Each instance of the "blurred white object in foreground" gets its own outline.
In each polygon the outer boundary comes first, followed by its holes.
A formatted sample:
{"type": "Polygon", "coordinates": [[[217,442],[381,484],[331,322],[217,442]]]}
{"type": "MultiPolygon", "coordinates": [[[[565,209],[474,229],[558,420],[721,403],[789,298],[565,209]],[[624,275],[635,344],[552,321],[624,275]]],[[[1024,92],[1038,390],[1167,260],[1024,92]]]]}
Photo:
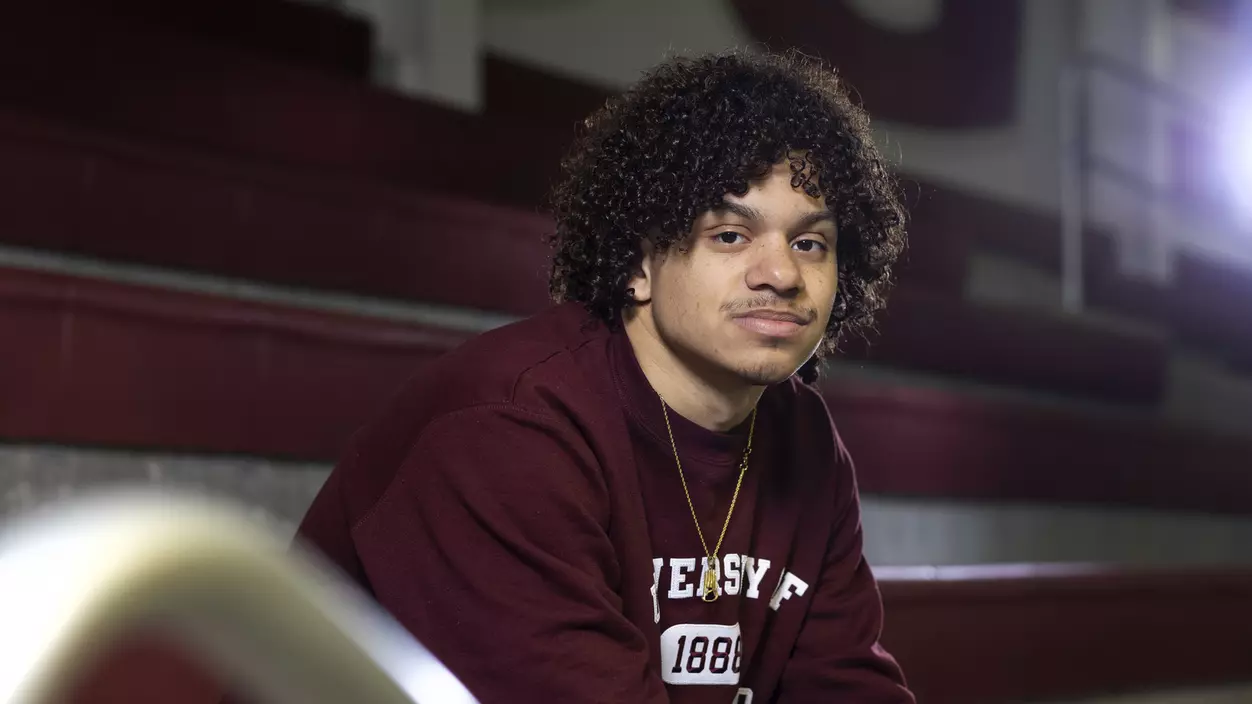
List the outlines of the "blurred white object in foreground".
{"type": "Polygon", "coordinates": [[[406,631],[332,569],[305,551],[295,550],[228,505],[182,495],[136,489],[48,507],[0,529],[0,701],[9,704],[48,704],[59,700],[88,665],[121,636],[137,628],[154,629],[178,643],[257,704],[340,704],[354,701],[375,704],[467,704],[475,701],[461,683],[406,631]]]}

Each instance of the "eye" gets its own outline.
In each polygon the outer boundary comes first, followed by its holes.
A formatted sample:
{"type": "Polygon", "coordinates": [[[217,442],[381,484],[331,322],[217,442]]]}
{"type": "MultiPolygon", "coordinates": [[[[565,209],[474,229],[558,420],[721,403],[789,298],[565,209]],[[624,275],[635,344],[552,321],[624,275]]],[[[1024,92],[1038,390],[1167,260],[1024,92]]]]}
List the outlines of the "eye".
{"type": "Polygon", "coordinates": [[[792,246],[799,251],[807,253],[812,252],[824,252],[829,250],[826,244],[814,239],[802,239],[794,242],[792,246]]]}
{"type": "Polygon", "coordinates": [[[743,235],[737,232],[731,231],[724,231],[714,235],[714,239],[718,244],[729,245],[734,245],[745,239],[743,235]]]}

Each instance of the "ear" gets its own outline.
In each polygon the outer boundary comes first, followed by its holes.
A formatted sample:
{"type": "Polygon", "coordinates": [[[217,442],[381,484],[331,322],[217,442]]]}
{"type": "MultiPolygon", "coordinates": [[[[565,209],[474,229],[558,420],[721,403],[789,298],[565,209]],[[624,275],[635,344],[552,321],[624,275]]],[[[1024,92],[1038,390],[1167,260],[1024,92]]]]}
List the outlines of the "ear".
{"type": "Polygon", "coordinates": [[[643,238],[641,242],[641,256],[637,267],[628,284],[630,296],[636,304],[648,303],[652,297],[652,277],[655,254],[655,249],[648,238],[643,238]]]}

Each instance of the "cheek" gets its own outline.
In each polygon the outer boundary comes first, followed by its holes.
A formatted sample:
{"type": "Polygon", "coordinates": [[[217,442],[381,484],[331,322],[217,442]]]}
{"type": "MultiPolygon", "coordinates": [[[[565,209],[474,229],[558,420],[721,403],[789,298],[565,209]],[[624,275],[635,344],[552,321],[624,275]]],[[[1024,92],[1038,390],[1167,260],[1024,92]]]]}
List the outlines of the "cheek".
{"type": "Polygon", "coordinates": [[[688,271],[672,266],[660,274],[655,281],[660,294],[657,298],[658,309],[657,314],[663,317],[671,324],[686,327],[687,322],[698,308],[700,302],[693,298],[694,288],[691,281],[692,277],[688,271]]]}
{"type": "Polygon", "coordinates": [[[808,288],[815,300],[831,304],[838,290],[838,270],[832,267],[821,267],[820,269],[813,271],[807,282],[808,288]]]}
{"type": "Polygon", "coordinates": [[[709,314],[717,312],[722,304],[721,296],[726,286],[722,272],[716,267],[701,263],[694,263],[689,267],[672,273],[671,277],[667,282],[667,286],[672,295],[668,296],[670,305],[675,313],[690,318],[702,319],[709,314]]]}

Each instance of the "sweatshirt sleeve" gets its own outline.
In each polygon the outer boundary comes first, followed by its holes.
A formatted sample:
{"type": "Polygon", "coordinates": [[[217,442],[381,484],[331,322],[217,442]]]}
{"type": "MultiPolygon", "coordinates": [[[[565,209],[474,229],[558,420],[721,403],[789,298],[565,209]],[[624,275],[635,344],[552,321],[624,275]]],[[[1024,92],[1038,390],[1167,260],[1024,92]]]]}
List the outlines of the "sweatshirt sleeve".
{"type": "Polygon", "coordinates": [[[835,520],[822,575],[792,655],[784,670],[777,699],[779,703],[857,702],[861,704],[914,704],[915,698],[907,688],[903,674],[896,661],[879,643],[884,618],[882,601],[877,583],[862,553],[862,532],[859,501],[852,461],[838,441],[835,520]]]}
{"type": "Polygon", "coordinates": [[[515,701],[664,703],[666,698],[663,682],[649,668],[649,647],[642,632],[624,616],[616,588],[621,574],[608,532],[608,491],[591,450],[570,424],[507,405],[473,407],[444,417],[427,426],[396,478],[375,507],[354,526],[353,537],[367,581],[379,602],[450,668],[483,703],[515,701]]]}

